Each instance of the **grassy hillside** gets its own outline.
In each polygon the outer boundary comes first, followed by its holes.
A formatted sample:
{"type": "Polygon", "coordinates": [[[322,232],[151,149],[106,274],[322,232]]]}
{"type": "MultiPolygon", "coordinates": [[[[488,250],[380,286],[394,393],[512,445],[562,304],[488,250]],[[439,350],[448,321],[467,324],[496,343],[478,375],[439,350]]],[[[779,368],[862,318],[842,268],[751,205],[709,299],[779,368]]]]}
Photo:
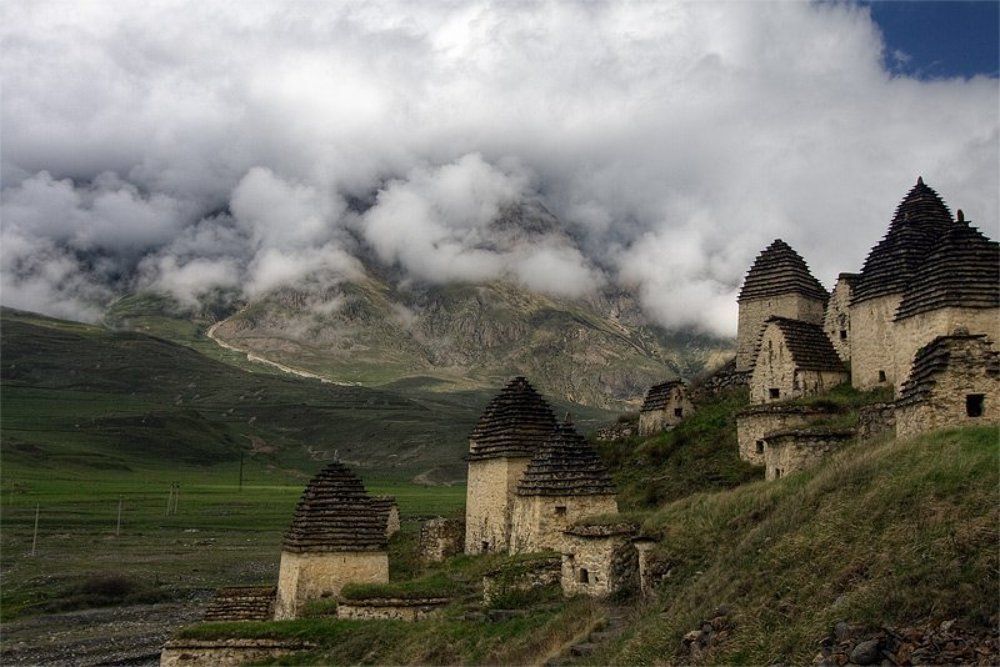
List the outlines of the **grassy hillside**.
{"type": "Polygon", "coordinates": [[[704,663],[772,664],[776,661],[795,664],[809,663],[835,622],[842,620],[876,628],[881,625],[907,626],[956,619],[963,626],[984,631],[996,625],[998,568],[998,429],[988,427],[934,433],[912,440],[848,447],[819,467],[772,482],[760,482],[718,493],[693,495],[661,507],[645,522],[644,530],[660,539],[657,555],[670,571],[655,602],[642,611],[629,636],[594,658],[596,663],[639,664],[689,661],[681,638],[725,604],[732,610],[733,633],[702,657],[704,663]]]}

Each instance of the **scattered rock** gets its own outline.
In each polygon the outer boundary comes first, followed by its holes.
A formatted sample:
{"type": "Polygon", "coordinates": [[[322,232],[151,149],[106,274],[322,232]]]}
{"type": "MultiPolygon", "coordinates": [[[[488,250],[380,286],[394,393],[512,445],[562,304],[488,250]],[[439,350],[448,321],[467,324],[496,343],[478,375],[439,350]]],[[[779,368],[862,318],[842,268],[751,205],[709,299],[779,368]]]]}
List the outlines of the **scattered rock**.
{"type": "Polygon", "coordinates": [[[850,660],[854,663],[860,665],[868,665],[872,664],[878,660],[880,656],[880,641],[876,639],[872,639],[860,643],[855,646],[850,655],[850,660]]]}

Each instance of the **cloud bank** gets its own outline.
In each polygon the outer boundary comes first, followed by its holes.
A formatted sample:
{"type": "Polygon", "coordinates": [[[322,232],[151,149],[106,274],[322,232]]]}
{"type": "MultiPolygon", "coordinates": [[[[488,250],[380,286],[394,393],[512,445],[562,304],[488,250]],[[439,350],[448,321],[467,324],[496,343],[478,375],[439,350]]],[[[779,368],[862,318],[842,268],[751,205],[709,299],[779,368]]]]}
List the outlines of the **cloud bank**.
{"type": "Polygon", "coordinates": [[[189,305],[215,289],[233,290],[249,298],[305,280],[335,280],[360,276],[359,243],[421,282],[508,278],[556,295],[576,296],[611,283],[636,289],[649,316],[665,326],[695,326],[714,333],[733,334],[737,284],[756,253],[779,235],[795,247],[828,286],[839,271],[856,270],[918,174],[993,236],[998,222],[998,84],[987,78],[922,81],[887,71],[883,40],[867,9],[847,3],[270,3],[174,2],[73,4],[40,1],[4,4],[2,20],[2,217],[0,299],[6,305],[92,320],[117,292],[141,288],[165,290],[189,305]],[[574,231],[519,239],[493,223],[520,201],[538,201],[574,231]]]}

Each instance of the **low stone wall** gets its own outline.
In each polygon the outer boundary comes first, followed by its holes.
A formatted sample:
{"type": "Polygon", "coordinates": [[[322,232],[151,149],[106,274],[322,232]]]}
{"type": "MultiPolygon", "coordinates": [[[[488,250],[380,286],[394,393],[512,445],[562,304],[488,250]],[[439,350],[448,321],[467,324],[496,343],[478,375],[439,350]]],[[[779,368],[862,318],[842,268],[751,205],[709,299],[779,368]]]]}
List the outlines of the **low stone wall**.
{"type": "Polygon", "coordinates": [[[463,551],[465,538],[465,521],[458,519],[435,518],[422,523],[419,540],[419,551],[421,562],[430,563],[440,562],[463,551]]]}
{"type": "Polygon", "coordinates": [[[869,441],[884,436],[894,437],[896,430],[895,406],[891,403],[877,403],[869,405],[861,406],[858,411],[858,419],[857,436],[859,441],[869,441]]]}
{"type": "Polygon", "coordinates": [[[669,574],[669,569],[663,561],[656,558],[654,548],[657,544],[655,540],[647,538],[635,539],[633,543],[637,553],[637,560],[639,591],[644,598],[653,595],[657,586],[669,574]]]}
{"type": "Polygon", "coordinates": [[[225,639],[213,640],[171,639],[163,648],[160,658],[160,667],[232,667],[271,660],[294,653],[313,649],[315,645],[297,640],[253,639],[225,639]]]}
{"type": "Polygon", "coordinates": [[[747,408],[737,414],[737,434],[740,459],[756,465],[765,465],[765,436],[772,433],[802,427],[837,413],[836,409],[817,406],[787,405],[777,404],[775,405],[758,405],[747,408]]]}
{"type": "Polygon", "coordinates": [[[484,575],[483,580],[483,604],[489,606],[502,595],[515,591],[526,591],[535,588],[559,583],[561,574],[561,557],[557,555],[549,557],[517,562],[504,565],[484,575]]]}
{"type": "Polygon", "coordinates": [[[594,439],[601,442],[609,442],[628,438],[638,434],[638,417],[636,414],[636,418],[625,421],[619,421],[599,427],[594,432],[594,439]]]}
{"type": "Polygon", "coordinates": [[[802,429],[775,433],[767,436],[765,451],[766,480],[774,480],[794,472],[814,466],[825,457],[845,444],[855,440],[857,432],[853,429],[836,430],[820,429],[802,429]]]}
{"type": "Polygon", "coordinates": [[[751,371],[736,371],[736,359],[734,358],[706,377],[696,379],[691,386],[691,396],[694,401],[699,401],[722,394],[731,390],[739,389],[748,390],[751,376],[751,371]]]}
{"type": "Polygon", "coordinates": [[[272,586],[262,587],[233,587],[221,588],[217,590],[204,615],[204,620],[211,622],[248,621],[271,620],[274,614],[274,605],[276,597],[276,587],[272,586]]]}
{"type": "Polygon", "coordinates": [[[450,602],[450,598],[416,598],[412,599],[392,598],[367,598],[356,600],[345,600],[338,602],[337,611],[337,619],[376,620],[391,620],[416,621],[426,618],[434,614],[450,602]]]}

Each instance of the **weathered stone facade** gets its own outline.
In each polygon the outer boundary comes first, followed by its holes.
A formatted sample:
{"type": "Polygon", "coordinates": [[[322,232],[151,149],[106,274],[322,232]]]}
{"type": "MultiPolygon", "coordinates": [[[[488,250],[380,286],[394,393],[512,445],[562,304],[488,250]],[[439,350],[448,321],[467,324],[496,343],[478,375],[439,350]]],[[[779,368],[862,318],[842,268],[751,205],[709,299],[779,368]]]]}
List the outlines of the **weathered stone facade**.
{"type": "Polygon", "coordinates": [[[218,589],[213,599],[207,608],[203,619],[208,622],[254,621],[267,620],[273,619],[276,594],[276,586],[255,586],[253,587],[228,587],[218,589]]]}
{"type": "Polygon", "coordinates": [[[774,317],[768,320],[760,340],[760,344],[750,383],[750,401],[755,404],[784,401],[827,391],[849,380],[847,371],[820,326],[800,321],[774,317]]]}
{"type": "Polygon", "coordinates": [[[465,552],[471,554],[494,552],[505,552],[509,551],[513,517],[514,493],[519,480],[530,462],[529,457],[509,458],[505,457],[478,461],[470,461],[468,469],[465,531],[465,552]]]}
{"type": "Polygon", "coordinates": [[[345,585],[351,583],[387,583],[389,579],[388,556],[386,552],[342,552],[292,553],[283,551],[280,559],[278,593],[274,620],[297,618],[305,604],[312,600],[336,596],[345,585]]]}
{"type": "Polygon", "coordinates": [[[613,514],[618,512],[616,497],[613,493],[600,495],[530,496],[515,496],[514,525],[510,553],[524,553],[549,549],[561,551],[565,538],[564,531],[575,522],[587,517],[604,514],[613,514]]]}
{"type": "Polygon", "coordinates": [[[983,335],[958,334],[939,337],[917,352],[910,378],[904,385],[895,409],[897,437],[910,437],[926,431],[950,427],[1000,423],[1000,359],[991,342],[983,335]]]}
{"type": "Polygon", "coordinates": [[[895,407],[894,403],[876,403],[858,407],[858,416],[857,437],[859,442],[867,442],[883,437],[894,437],[896,430],[895,407]]]}
{"type": "Polygon", "coordinates": [[[561,578],[561,556],[554,555],[550,557],[536,558],[526,562],[507,564],[489,572],[483,578],[483,602],[484,606],[490,606],[502,596],[515,591],[526,591],[559,583],[561,578]]]}
{"type": "Polygon", "coordinates": [[[374,507],[384,522],[386,529],[386,538],[391,537],[400,530],[400,518],[398,506],[393,496],[372,496],[372,502],[374,507]]]}
{"type": "Polygon", "coordinates": [[[372,620],[399,620],[412,622],[425,619],[439,613],[442,608],[450,602],[449,598],[370,598],[364,599],[341,600],[337,606],[337,619],[372,620]]]}
{"type": "Polygon", "coordinates": [[[639,586],[639,592],[644,597],[650,597],[654,592],[658,579],[657,575],[658,571],[657,564],[653,556],[653,550],[656,544],[654,540],[647,538],[638,538],[632,541],[637,553],[637,563],[639,586]]]}
{"type": "Polygon", "coordinates": [[[221,639],[217,640],[173,639],[166,643],[161,653],[160,660],[160,667],[235,667],[272,660],[298,652],[311,650],[315,645],[297,640],[271,639],[221,639]]]}
{"type": "Polygon", "coordinates": [[[639,435],[651,435],[675,426],[694,411],[694,405],[688,397],[687,388],[681,380],[673,380],[653,386],[649,389],[640,412],[639,423],[639,435]]]}
{"type": "Polygon", "coordinates": [[[462,552],[464,547],[465,531],[465,524],[463,520],[458,519],[436,518],[424,522],[421,527],[419,542],[420,561],[424,563],[432,563],[441,562],[452,556],[462,552]]]}
{"type": "Polygon", "coordinates": [[[818,325],[822,324],[825,311],[825,301],[796,294],[788,294],[766,299],[741,302],[739,308],[737,342],[737,371],[752,371],[754,364],[754,354],[765,323],[770,318],[776,316],[813,323],[818,325]]]}
{"type": "Polygon", "coordinates": [[[786,405],[765,405],[749,406],[737,415],[737,433],[740,459],[756,465],[765,465],[766,435],[773,433],[803,427],[820,419],[827,418],[835,413],[835,409],[818,406],[786,405]]]}
{"type": "Polygon", "coordinates": [[[623,590],[638,590],[638,554],[631,542],[637,530],[632,523],[600,526],[577,526],[568,530],[562,558],[561,585],[564,595],[569,596],[581,594],[593,597],[606,597],[623,590]]]}
{"type": "Polygon", "coordinates": [[[724,393],[746,389],[749,385],[750,371],[737,371],[735,356],[732,359],[708,374],[693,381],[690,390],[691,399],[695,402],[720,395],[724,393]]]}
{"type": "Polygon", "coordinates": [[[773,433],[766,437],[765,452],[765,479],[772,480],[813,466],[834,451],[855,440],[856,432],[852,429],[836,430],[817,428],[800,429],[773,433]]]}
{"type": "Polygon", "coordinates": [[[823,328],[830,341],[841,360],[845,362],[850,362],[851,356],[851,335],[850,302],[852,298],[853,286],[859,274],[847,273],[841,273],[833,290],[824,315],[823,328]]]}

